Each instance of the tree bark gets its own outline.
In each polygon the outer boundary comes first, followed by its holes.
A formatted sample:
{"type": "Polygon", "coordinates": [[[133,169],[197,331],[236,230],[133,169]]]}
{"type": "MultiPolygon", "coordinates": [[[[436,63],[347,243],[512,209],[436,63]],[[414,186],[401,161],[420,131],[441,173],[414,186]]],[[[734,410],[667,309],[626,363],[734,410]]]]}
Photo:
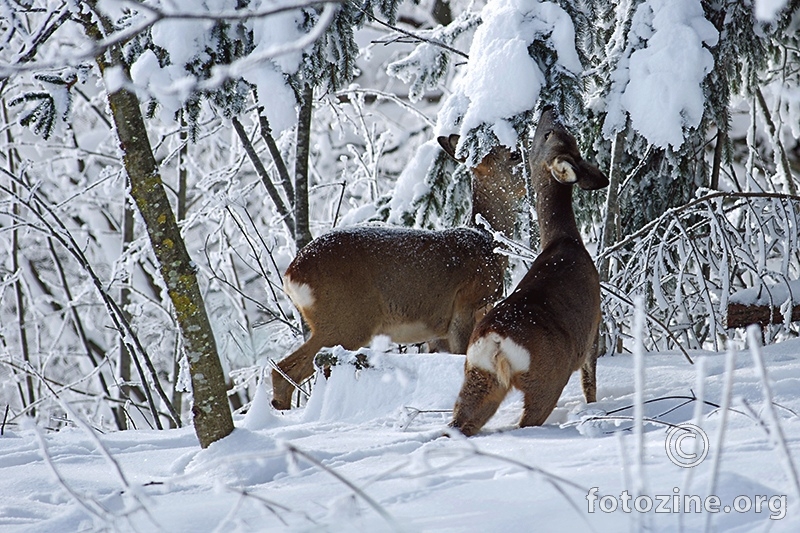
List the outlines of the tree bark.
{"type": "Polygon", "coordinates": [[[265,142],[272,157],[277,171],[281,180],[281,184],[289,201],[293,201],[295,195],[289,173],[284,161],[282,155],[272,134],[268,119],[263,112],[263,108],[259,108],[259,120],[261,128],[261,135],[265,142]]]}
{"type": "MultiPolygon", "coordinates": [[[[130,398],[131,392],[130,381],[131,383],[131,354],[128,347],[123,338],[120,338],[119,347],[119,377],[121,384],[119,393],[121,398],[130,398]]],[[[123,201],[123,208],[122,231],[122,250],[124,254],[134,240],[134,214],[127,201],[123,201]]],[[[130,322],[130,317],[125,309],[130,302],[131,293],[128,285],[132,280],[132,275],[130,275],[127,281],[124,281],[120,293],[120,308],[126,319],[130,322]]],[[[124,412],[124,404],[117,408],[118,413],[117,415],[118,421],[122,421],[124,427],[120,429],[127,429],[127,419],[124,412]]],[[[141,385],[146,386],[146,382],[141,385]]]]}
{"type": "MultiPolygon", "coordinates": [[[[726,328],[741,328],[746,327],[752,324],[759,324],[762,328],[770,324],[781,324],[785,321],[779,306],[762,305],[754,304],[750,305],[734,303],[729,303],[727,308],[726,317],[726,328]]],[[[800,305],[796,305],[792,307],[791,321],[796,321],[800,320],[800,305]]]]}
{"type": "MultiPolygon", "coordinates": [[[[196,275],[196,270],[188,253],[166,193],[148,137],[139,102],[135,94],[121,87],[107,95],[123,157],[123,163],[130,181],[130,192],[144,221],[153,250],[176,315],[190,369],[193,397],[193,414],[195,431],[202,448],[230,434],[234,428],[226,393],[224,376],[215,341],[196,275]]],[[[122,68],[125,78],[129,79],[128,67],[123,61],[118,47],[114,47],[105,55],[96,58],[102,73],[112,66],[122,68]]],[[[96,40],[102,37],[102,31],[88,18],[84,23],[85,31],[96,40]]]]}
{"type": "MultiPolygon", "coordinates": [[[[606,203],[601,237],[600,252],[616,243],[619,236],[619,227],[620,221],[618,196],[622,175],[622,159],[625,154],[625,129],[617,133],[612,144],[612,158],[610,164],[606,203]]],[[[597,341],[596,349],[598,355],[603,355],[608,351],[607,336],[603,334],[606,326],[601,321],[600,332],[597,341]]],[[[600,280],[604,282],[608,280],[610,273],[610,256],[602,257],[598,270],[600,280]]]]}
{"type": "Polygon", "coordinates": [[[727,141],[727,133],[719,127],[716,138],[716,142],[713,159],[710,177],[709,188],[713,190],[719,190],[719,179],[722,161],[722,157],[724,146],[727,141]]]}
{"type": "Polygon", "coordinates": [[[296,142],[294,201],[295,237],[296,250],[299,251],[312,240],[309,223],[308,182],[309,167],[310,133],[313,105],[313,86],[305,86],[302,92],[298,118],[296,142]]]}
{"type": "MultiPolygon", "coordinates": [[[[600,251],[614,245],[618,237],[619,231],[619,213],[618,196],[622,172],[622,159],[624,155],[625,134],[624,130],[617,133],[612,144],[612,156],[609,173],[609,185],[607,189],[607,196],[602,230],[600,251]]],[[[610,264],[610,258],[606,257],[601,262],[599,269],[600,278],[603,282],[608,280],[610,264]]]]}
{"type": "Polygon", "coordinates": [[[778,131],[769,111],[767,103],[760,88],[756,88],[755,95],[762,112],[764,116],[764,120],[773,144],[772,149],[777,152],[780,166],[786,180],[787,192],[792,195],[797,195],[797,189],[785,149],[780,139],[780,132],[778,131]]]}
{"type": "Polygon", "coordinates": [[[194,404],[192,410],[197,437],[203,448],[229,434],[234,429],[226,393],[224,375],[194,268],[170,205],[149,142],[138,100],[133,93],[123,89],[107,94],[123,154],[124,164],[130,180],[131,194],[145,223],[150,241],[159,265],[160,272],[167,287],[181,332],[190,368],[194,404]]]}

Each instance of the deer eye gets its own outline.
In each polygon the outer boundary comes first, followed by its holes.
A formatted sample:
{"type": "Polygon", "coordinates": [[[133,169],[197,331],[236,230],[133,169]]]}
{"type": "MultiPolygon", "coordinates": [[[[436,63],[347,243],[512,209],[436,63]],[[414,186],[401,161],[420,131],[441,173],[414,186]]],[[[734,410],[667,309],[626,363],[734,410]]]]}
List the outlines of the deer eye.
{"type": "Polygon", "coordinates": [[[545,133],[544,137],[544,141],[547,141],[553,132],[553,130],[549,130],[545,133]]]}
{"type": "Polygon", "coordinates": [[[521,161],[521,154],[518,152],[511,152],[509,157],[511,161],[516,163],[517,162],[521,161]]]}

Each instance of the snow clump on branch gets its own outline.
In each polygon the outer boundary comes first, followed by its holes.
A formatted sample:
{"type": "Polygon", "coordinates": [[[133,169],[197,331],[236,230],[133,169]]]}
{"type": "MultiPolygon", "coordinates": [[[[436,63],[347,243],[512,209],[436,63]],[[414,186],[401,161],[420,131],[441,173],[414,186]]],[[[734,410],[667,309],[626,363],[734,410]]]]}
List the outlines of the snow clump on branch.
{"type": "MultiPolygon", "coordinates": [[[[469,61],[463,76],[456,84],[454,93],[447,99],[438,116],[436,135],[460,133],[462,146],[469,133],[487,126],[501,144],[513,148],[517,142],[517,131],[514,127],[513,118],[534,109],[546,80],[546,67],[531,56],[530,47],[536,41],[542,42],[557,55],[557,68],[577,76],[583,71],[575,45],[575,29],[569,15],[555,3],[536,0],[495,0],[489,2],[481,12],[482,23],[476,31],[469,53],[469,61]]],[[[492,147],[484,146],[486,153],[492,147]]]]}

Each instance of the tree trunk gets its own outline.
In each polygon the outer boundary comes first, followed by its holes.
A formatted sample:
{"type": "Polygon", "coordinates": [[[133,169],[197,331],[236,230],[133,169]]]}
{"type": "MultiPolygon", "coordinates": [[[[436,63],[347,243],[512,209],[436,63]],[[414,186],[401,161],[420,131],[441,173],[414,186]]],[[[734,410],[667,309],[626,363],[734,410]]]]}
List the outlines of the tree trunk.
{"type": "Polygon", "coordinates": [[[250,140],[244,127],[236,117],[232,117],[232,123],[233,127],[241,141],[244,149],[255,169],[265,187],[265,189],[272,200],[278,212],[281,216],[289,231],[293,234],[295,227],[295,222],[290,212],[290,208],[286,206],[277,189],[271,180],[270,176],[257,154],[255,148],[250,140]]]}
{"type": "Polygon", "coordinates": [[[213,333],[205,308],[195,271],[167,197],[148,139],[138,100],[132,92],[122,89],[108,95],[110,105],[123,154],[124,164],[130,180],[132,196],[143,219],[176,315],[177,321],[182,334],[190,368],[193,396],[193,413],[196,433],[203,448],[230,433],[234,429],[227,399],[224,377],[213,333]]]}
{"type": "MultiPolygon", "coordinates": [[[[612,145],[612,157],[609,172],[609,185],[607,189],[607,196],[602,230],[600,252],[615,244],[619,233],[619,209],[618,198],[620,183],[622,175],[622,159],[625,153],[624,146],[625,132],[620,130],[616,135],[612,145]]],[[[600,262],[599,271],[601,281],[608,281],[610,260],[607,256],[600,262]]]]}
{"type": "MultiPolygon", "coordinates": [[[[195,431],[202,448],[230,434],[234,428],[227,399],[224,376],[215,341],[193,265],[186,248],[170,204],[154,157],[137,97],[124,87],[108,93],[108,99],[123,157],[123,162],[130,181],[131,194],[144,221],[153,250],[159,265],[159,269],[173,305],[189,364],[193,395],[193,412],[195,431]]],[[[110,66],[122,67],[125,78],[129,78],[128,68],[122,60],[119,48],[114,47],[107,54],[96,58],[102,73],[110,66]]],[[[100,30],[90,18],[83,23],[87,33],[97,41],[103,36],[100,30]]]]}
{"type": "MultiPolygon", "coordinates": [[[[131,354],[128,347],[123,338],[120,338],[119,345],[119,378],[122,383],[120,389],[119,394],[121,398],[130,398],[132,392],[130,387],[131,377],[131,354]]],[[[122,252],[125,253],[134,239],[134,214],[127,201],[123,201],[123,208],[122,233],[122,252]]],[[[127,280],[123,281],[123,285],[120,291],[120,309],[129,322],[131,318],[125,309],[130,302],[131,293],[128,284],[132,282],[132,275],[129,275],[127,280]]],[[[117,419],[123,423],[125,430],[127,427],[127,419],[124,412],[124,404],[117,408],[117,419]]],[[[146,387],[146,382],[141,384],[146,387]]]]}
{"type": "Polygon", "coordinates": [[[716,143],[714,152],[711,172],[710,177],[709,188],[713,190],[719,190],[719,179],[722,161],[722,157],[725,143],[727,142],[727,133],[718,126],[718,130],[716,138],[716,143]]]}
{"type": "Polygon", "coordinates": [[[299,251],[312,240],[309,223],[308,182],[309,167],[310,133],[313,104],[313,87],[307,86],[303,89],[298,116],[296,143],[294,200],[295,238],[296,250],[299,251]]]}
{"type": "MultiPolygon", "coordinates": [[[[612,144],[612,157],[609,172],[609,185],[607,189],[607,196],[601,238],[600,248],[601,252],[614,244],[618,240],[620,222],[618,197],[620,184],[622,176],[622,160],[624,156],[625,134],[624,130],[617,133],[612,144]]],[[[605,354],[608,350],[607,342],[608,338],[604,333],[605,325],[601,323],[596,350],[599,356],[605,354]]],[[[598,268],[600,280],[604,282],[608,280],[610,273],[610,257],[603,257],[598,268]]]]}

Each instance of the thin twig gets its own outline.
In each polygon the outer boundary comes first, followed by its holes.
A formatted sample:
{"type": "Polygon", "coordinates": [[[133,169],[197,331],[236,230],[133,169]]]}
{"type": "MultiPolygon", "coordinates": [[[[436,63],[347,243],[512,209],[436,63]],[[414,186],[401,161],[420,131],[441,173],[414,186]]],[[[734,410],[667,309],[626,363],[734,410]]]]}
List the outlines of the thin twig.
{"type": "Polygon", "coordinates": [[[323,471],[329,474],[348,487],[356,495],[365,501],[371,507],[396,531],[404,531],[394,518],[377,502],[351,481],[333,469],[325,465],[320,461],[308,453],[291,444],[286,444],[286,449],[293,455],[301,457],[323,471]]]}
{"type": "Polygon", "coordinates": [[[451,52],[468,60],[469,56],[465,53],[438,40],[426,38],[408,31],[392,25],[387,22],[377,18],[372,14],[366,11],[353,1],[349,1],[350,6],[361,12],[371,20],[376,23],[398,33],[411,38],[416,41],[423,42],[436,46],[451,52]]]}

